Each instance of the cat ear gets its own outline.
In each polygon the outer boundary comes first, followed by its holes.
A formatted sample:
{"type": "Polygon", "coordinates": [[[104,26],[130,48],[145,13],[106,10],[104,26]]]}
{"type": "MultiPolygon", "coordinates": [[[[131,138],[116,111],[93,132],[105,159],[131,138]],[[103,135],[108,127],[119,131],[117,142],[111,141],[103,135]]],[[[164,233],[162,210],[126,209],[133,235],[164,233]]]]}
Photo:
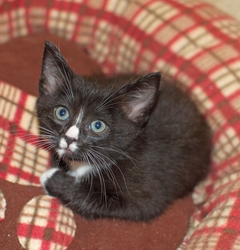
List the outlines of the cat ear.
{"type": "Polygon", "coordinates": [[[148,115],[150,110],[153,106],[157,98],[160,84],[160,80],[161,76],[159,72],[151,73],[144,76],[139,79],[133,83],[125,86],[126,90],[126,94],[120,94],[122,100],[121,101],[122,108],[128,118],[134,122],[139,122],[143,123],[148,119],[148,115]]]}
{"type": "Polygon", "coordinates": [[[69,84],[70,79],[74,76],[74,74],[68,65],[58,49],[50,42],[46,40],[45,44],[43,56],[41,78],[39,84],[39,91],[40,95],[47,94],[51,94],[55,92],[58,88],[65,84],[69,84]]]}

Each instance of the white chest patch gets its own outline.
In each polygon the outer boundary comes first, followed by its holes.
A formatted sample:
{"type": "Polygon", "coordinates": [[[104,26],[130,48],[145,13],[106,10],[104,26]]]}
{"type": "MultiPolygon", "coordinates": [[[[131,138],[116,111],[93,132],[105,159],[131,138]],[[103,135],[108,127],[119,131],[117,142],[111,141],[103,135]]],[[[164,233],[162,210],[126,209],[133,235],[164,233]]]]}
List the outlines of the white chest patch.
{"type": "Polygon", "coordinates": [[[78,139],[79,133],[79,128],[75,125],[73,126],[71,126],[67,131],[65,135],[76,140],[78,139]]]}
{"type": "Polygon", "coordinates": [[[93,167],[87,163],[85,162],[79,161],[75,161],[70,163],[70,168],[71,170],[67,173],[70,175],[78,179],[81,178],[87,174],[93,171],[93,167]]]}

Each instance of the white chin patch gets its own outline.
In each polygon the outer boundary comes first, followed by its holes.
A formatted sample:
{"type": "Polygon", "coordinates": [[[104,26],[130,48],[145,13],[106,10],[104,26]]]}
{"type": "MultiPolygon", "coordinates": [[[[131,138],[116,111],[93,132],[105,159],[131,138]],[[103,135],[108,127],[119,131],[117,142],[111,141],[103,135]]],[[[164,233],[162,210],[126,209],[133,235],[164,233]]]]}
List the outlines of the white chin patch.
{"type": "Polygon", "coordinates": [[[64,155],[65,151],[65,149],[57,149],[57,152],[60,158],[61,157],[64,155]]]}

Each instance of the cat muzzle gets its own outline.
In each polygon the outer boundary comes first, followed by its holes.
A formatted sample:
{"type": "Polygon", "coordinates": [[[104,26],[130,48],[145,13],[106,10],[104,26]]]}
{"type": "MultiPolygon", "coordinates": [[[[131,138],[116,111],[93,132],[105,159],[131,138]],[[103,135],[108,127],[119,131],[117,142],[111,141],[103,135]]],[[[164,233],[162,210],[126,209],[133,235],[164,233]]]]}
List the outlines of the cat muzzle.
{"type": "Polygon", "coordinates": [[[74,142],[78,142],[77,141],[76,139],[65,135],[64,138],[66,142],[68,147],[74,142]]]}

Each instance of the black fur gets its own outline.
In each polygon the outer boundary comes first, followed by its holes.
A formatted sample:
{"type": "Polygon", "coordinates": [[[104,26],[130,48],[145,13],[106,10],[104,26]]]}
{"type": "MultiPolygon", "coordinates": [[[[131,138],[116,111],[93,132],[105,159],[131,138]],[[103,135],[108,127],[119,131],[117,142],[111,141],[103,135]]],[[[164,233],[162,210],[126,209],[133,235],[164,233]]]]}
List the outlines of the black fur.
{"type": "Polygon", "coordinates": [[[45,42],[42,73],[39,85],[40,96],[37,102],[37,111],[42,132],[46,137],[53,152],[53,167],[57,167],[61,170],[56,172],[44,184],[44,189],[74,211],[87,218],[117,218],[135,221],[147,221],[161,214],[174,199],[182,197],[192,191],[194,187],[206,174],[209,168],[211,142],[210,129],[192,101],[181,91],[173,85],[168,83],[162,83],[160,87],[160,73],[152,73],[136,79],[121,77],[113,79],[86,78],[74,74],[58,50],[49,42],[45,42]],[[81,107],[85,109],[82,123],[78,125],[80,133],[77,140],[78,150],[74,152],[65,152],[61,157],[56,153],[59,146],[59,140],[74,123],[81,107]],[[79,180],[69,174],[71,161],[83,161],[91,165],[96,170],[85,175],[79,180]],[[70,114],[69,121],[59,121],[53,113],[59,105],[67,108],[70,114]],[[97,134],[89,129],[89,124],[95,120],[105,121],[107,128],[103,133],[97,134]]]}

